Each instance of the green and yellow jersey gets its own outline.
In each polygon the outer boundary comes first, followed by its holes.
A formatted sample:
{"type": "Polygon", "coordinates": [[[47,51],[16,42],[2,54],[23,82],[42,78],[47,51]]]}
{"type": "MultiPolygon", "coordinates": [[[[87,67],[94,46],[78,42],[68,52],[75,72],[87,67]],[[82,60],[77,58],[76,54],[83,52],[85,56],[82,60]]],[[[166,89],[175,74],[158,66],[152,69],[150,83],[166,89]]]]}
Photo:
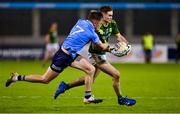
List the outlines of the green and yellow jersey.
{"type": "Polygon", "coordinates": [[[49,31],[48,35],[49,33],[49,42],[52,43],[57,43],[58,41],[57,40],[58,36],[57,31],[49,31]]]}
{"type": "MultiPolygon", "coordinates": [[[[102,43],[104,43],[108,42],[109,38],[110,38],[111,34],[118,34],[119,32],[119,30],[115,21],[113,19],[111,22],[106,25],[101,24],[99,28],[99,29],[96,30],[96,32],[98,35],[102,43]]],[[[105,54],[105,52],[98,48],[95,44],[91,43],[89,48],[89,52],[92,53],[101,54],[105,54]]]]}

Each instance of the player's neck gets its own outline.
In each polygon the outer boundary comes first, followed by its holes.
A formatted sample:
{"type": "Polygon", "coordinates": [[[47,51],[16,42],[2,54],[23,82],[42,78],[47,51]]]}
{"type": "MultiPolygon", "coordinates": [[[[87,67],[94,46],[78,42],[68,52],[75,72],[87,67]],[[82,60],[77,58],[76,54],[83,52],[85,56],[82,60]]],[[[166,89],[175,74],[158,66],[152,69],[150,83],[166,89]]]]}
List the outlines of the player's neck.
{"type": "Polygon", "coordinates": [[[107,27],[109,24],[109,22],[108,22],[104,20],[103,19],[102,24],[103,26],[107,27]]]}

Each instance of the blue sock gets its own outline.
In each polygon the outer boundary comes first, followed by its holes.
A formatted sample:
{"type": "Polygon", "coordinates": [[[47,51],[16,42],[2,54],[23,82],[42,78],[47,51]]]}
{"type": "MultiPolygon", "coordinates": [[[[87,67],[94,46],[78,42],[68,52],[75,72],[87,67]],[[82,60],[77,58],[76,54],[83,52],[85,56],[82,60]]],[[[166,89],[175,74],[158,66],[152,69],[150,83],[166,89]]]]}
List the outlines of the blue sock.
{"type": "Polygon", "coordinates": [[[91,95],[91,91],[85,91],[85,98],[87,98],[88,99],[91,95]]]}

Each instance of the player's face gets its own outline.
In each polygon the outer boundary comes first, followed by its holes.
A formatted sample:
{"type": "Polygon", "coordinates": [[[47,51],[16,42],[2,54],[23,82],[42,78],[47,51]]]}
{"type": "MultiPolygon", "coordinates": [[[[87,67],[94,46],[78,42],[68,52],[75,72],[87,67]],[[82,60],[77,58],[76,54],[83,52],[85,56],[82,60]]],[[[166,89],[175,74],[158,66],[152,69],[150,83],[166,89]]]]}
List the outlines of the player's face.
{"type": "Polygon", "coordinates": [[[52,31],[56,31],[57,29],[57,24],[55,22],[53,25],[52,23],[51,29],[52,31]]]}
{"type": "Polygon", "coordinates": [[[107,13],[103,13],[103,17],[104,21],[108,22],[112,22],[111,21],[113,17],[113,11],[108,11],[107,13]]]}

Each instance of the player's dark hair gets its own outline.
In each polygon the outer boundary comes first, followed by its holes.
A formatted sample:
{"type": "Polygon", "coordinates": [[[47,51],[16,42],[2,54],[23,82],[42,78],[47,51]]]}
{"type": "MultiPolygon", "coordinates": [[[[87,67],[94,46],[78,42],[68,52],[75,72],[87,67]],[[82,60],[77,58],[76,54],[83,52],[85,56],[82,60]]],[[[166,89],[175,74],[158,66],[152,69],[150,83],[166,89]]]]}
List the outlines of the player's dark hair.
{"type": "Polygon", "coordinates": [[[110,11],[114,11],[113,10],[111,6],[102,6],[101,8],[100,6],[100,11],[106,13],[110,11]]]}
{"type": "Polygon", "coordinates": [[[98,11],[94,10],[90,11],[90,12],[88,16],[88,19],[91,20],[101,20],[103,17],[102,13],[98,11]]]}

